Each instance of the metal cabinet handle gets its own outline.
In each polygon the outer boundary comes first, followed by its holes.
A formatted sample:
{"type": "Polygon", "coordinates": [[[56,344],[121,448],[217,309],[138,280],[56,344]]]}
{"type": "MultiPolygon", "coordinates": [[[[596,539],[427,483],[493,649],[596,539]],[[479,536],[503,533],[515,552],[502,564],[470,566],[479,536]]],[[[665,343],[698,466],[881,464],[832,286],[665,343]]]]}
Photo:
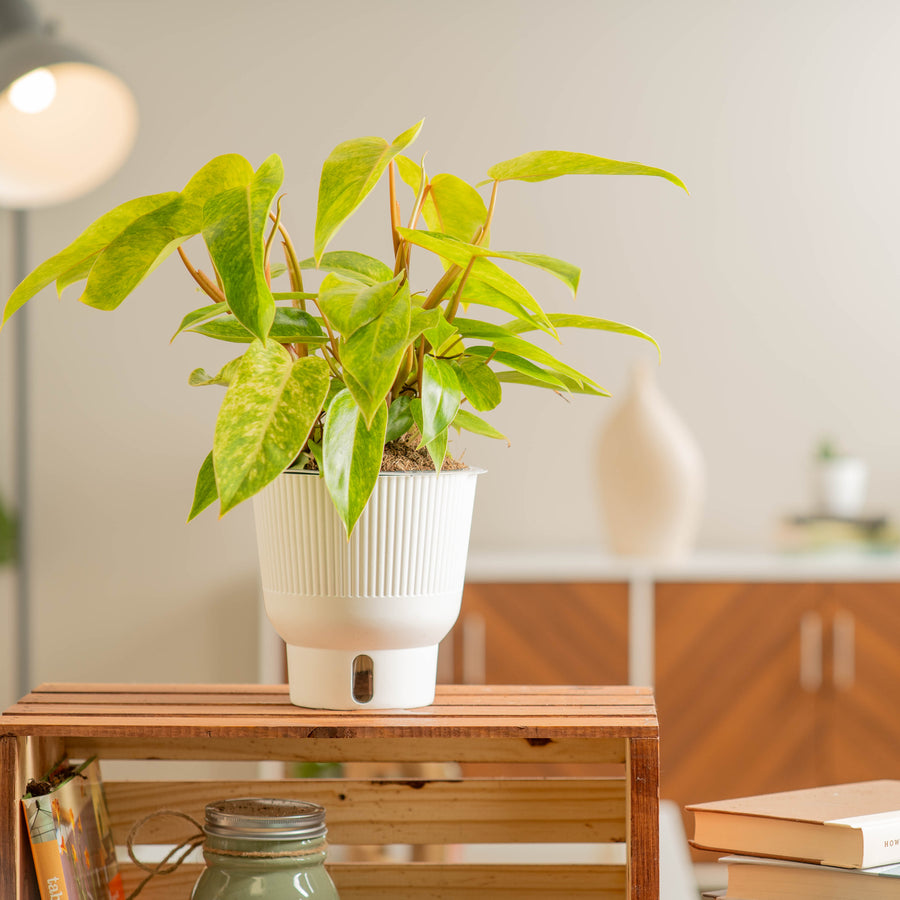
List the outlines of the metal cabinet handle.
{"type": "Polygon", "coordinates": [[[800,619],[800,684],[803,689],[809,692],[814,692],[820,689],[823,679],[823,624],[821,615],[814,611],[806,611],[800,619]]]}
{"type": "Polygon", "coordinates": [[[462,648],[462,684],[484,684],[486,680],[486,623],[484,618],[480,613],[472,612],[464,616],[461,624],[462,648]]]}
{"type": "Polygon", "coordinates": [[[843,609],[838,609],[834,615],[833,628],[833,682],[836,689],[846,691],[853,687],[855,680],[855,618],[853,614],[843,609]]]}

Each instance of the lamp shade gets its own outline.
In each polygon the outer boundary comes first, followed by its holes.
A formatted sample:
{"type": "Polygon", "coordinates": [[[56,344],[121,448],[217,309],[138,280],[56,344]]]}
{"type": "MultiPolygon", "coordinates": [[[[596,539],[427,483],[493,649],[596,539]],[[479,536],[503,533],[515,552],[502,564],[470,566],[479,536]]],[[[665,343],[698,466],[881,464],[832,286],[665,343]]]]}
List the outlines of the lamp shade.
{"type": "Polygon", "coordinates": [[[40,26],[29,6],[20,0],[0,0],[0,206],[23,209],[58,204],[86,193],[110,177],[126,159],[137,133],[137,106],[131,91],[119,77],[93,61],[83,51],[60,41],[40,26]]]}

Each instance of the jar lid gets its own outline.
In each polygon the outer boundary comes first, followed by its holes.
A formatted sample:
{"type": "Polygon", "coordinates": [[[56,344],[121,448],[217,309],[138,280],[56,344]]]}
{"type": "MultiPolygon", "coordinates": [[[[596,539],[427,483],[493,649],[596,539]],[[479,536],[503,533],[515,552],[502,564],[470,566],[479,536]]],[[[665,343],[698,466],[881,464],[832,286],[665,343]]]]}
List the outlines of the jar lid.
{"type": "Polygon", "coordinates": [[[310,839],[325,836],[325,808],[310,802],[286,799],[239,798],[214,802],[205,807],[205,832],[210,835],[263,840],[285,840],[310,839]]]}

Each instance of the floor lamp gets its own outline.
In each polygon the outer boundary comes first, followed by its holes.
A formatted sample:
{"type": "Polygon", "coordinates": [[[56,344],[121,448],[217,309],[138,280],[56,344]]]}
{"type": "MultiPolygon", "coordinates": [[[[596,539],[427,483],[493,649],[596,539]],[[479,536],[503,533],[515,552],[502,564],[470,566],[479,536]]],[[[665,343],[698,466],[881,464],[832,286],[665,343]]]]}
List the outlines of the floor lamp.
{"type": "MultiPolygon", "coordinates": [[[[27,0],[0,0],[0,206],[11,211],[13,287],[28,274],[27,210],[56,205],[82,196],[108,179],[124,162],[133,144],[137,128],[137,108],[127,84],[80,49],[64,42],[42,21],[27,0]]],[[[15,350],[13,415],[15,504],[18,521],[18,551],[16,565],[16,684],[18,697],[31,690],[31,590],[33,558],[30,529],[30,426],[28,309],[23,307],[11,322],[15,350]]]]}

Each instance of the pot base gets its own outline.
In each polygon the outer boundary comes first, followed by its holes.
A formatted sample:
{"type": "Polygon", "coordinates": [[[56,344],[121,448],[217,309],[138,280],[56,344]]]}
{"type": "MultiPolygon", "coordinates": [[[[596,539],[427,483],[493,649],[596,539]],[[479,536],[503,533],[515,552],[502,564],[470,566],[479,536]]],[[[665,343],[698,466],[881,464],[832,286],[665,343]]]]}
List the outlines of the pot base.
{"type": "Polygon", "coordinates": [[[417,648],[359,651],[311,648],[287,645],[287,655],[291,702],[295,705],[309,708],[343,710],[360,709],[405,709],[429,706],[434,700],[438,650],[437,645],[417,648]]]}

